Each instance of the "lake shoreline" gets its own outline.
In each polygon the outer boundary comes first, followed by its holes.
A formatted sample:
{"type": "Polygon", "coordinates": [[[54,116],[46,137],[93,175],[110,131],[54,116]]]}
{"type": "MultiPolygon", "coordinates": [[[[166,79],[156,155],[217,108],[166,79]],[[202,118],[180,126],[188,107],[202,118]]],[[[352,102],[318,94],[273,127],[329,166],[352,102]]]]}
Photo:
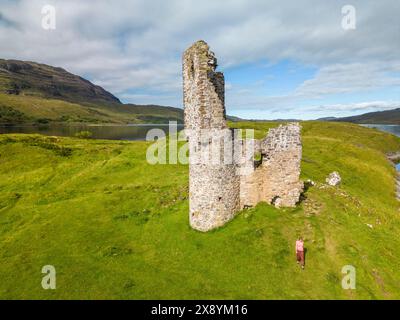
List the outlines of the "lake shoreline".
{"type": "MultiPolygon", "coordinates": [[[[79,136],[83,132],[90,132],[91,139],[110,140],[114,140],[141,141],[145,141],[149,132],[154,129],[158,131],[153,133],[157,136],[160,135],[160,130],[167,135],[169,130],[169,124],[135,124],[83,124],[79,124],[59,125],[53,123],[49,124],[40,124],[32,125],[24,124],[9,126],[10,125],[4,126],[0,125],[0,134],[40,134],[48,136],[73,137],[79,136]]],[[[183,128],[183,124],[177,124],[177,128],[179,129],[183,128]]]]}
{"type": "MultiPolygon", "coordinates": [[[[123,127],[128,126],[167,126],[170,124],[168,123],[82,123],[78,122],[74,123],[53,122],[49,123],[32,123],[10,124],[5,124],[0,123],[0,128],[24,127],[40,127],[63,126],[68,127],[85,126],[89,127],[114,126],[119,126],[123,127]]],[[[177,123],[177,126],[182,126],[185,124],[181,123],[177,123]]]]}
{"type": "Polygon", "coordinates": [[[392,124],[359,124],[360,126],[377,130],[394,135],[398,137],[400,137],[400,125],[392,124]]]}
{"type": "MultiPolygon", "coordinates": [[[[86,123],[74,122],[68,123],[50,122],[48,123],[38,123],[0,124],[0,134],[13,133],[21,133],[32,134],[36,133],[53,136],[68,136],[73,137],[83,131],[90,131],[93,139],[120,140],[146,140],[147,133],[152,129],[158,129],[163,130],[167,136],[169,123],[86,123]]],[[[360,124],[360,126],[377,130],[398,136],[400,138],[400,126],[392,125],[366,124],[360,124]]],[[[183,123],[177,123],[177,128],[183,128],[183,123]]],[[[398,162],[400,162],[400,151],[398,157],[398,162]]]]}

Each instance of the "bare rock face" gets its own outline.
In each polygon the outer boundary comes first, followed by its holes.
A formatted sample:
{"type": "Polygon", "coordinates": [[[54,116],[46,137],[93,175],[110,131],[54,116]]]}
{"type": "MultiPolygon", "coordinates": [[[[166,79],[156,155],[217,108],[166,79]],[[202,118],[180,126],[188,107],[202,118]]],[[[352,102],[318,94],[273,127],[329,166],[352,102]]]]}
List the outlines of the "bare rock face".
{"type": "Polygon", "coordinates": [[[328,177],[327,176],[326,181],[329,185],[333,186],[336,186],[340,184],[341,182],[341,178],[338,172],[334,171],[335,172],[330,173],[328,177]]]}

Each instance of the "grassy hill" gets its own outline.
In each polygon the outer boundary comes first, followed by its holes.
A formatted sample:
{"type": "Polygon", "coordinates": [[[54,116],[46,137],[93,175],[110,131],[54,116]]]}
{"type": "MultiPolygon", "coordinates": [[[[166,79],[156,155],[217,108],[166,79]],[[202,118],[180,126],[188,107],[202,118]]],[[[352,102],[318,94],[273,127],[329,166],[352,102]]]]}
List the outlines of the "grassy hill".
{"type": "Polygon", "coordinates": [[[72,102],[95,103],[104,103],[108,102],[115,103],[120,103],[119,99],[114,96],[102,88],[93,84],[85,79],[70,73],[63,69],[33,62],[0,59],[0,87],[8,94],[35,96],[47,98],[64,100],[72,102]]]}
{"type": "Polygon", "coordinates": [[[147,106],[120,104],[117,109],[112,105],[90,106],[54,99],[45,99],[33,96],[18,96],[14,95],[0,94],[0,124],[39,123],[62,123],[66,124],[73,123],[148,123],[168,123],[171,119],[183,123],[183,110],[177,108],[157,106],[147,106]]]}
{"type": "Polygon", "coordinates": [[[183,110],[178,108],[148,105],[122,104],[117,97],[77,75],[71,74],[63,69],[33,62],[0,59],[0,124],[41,123],[55,122],[72,123],[166,123],[170,120],[183,121],[183,110]]]}
{"type": "MultiPolygon", "coordinates": [[[[208,233],[195,232],[188,226],[188,167],[184,165],[149,165],[145,158],[148,142],[110,141],[47,137],[36,135],[0,135],[0,299],[89,299],[295,299],[399,299],[400,258],[398,254],[400,227],[399,203],[395,198],[395,168],[386,160],[385,153],[400,150],[400,139],[385,133],[351,124],[323,122],[304,122],[303,127],[303,146],[302,179],[311,179],[318,184],[308,189],[303,202],[294,209],[277,209],[264,203],[239,213],[235,219],[222,228],[208,233]],[[357,290],[343,290],[341,286],[341,268],[349,263],[357,269],[357,290]],[[41,267],[53,264],[57,271],[57,290],[41,289],[41,267]],[[294,243],[297,235],[303,235],[307,250],[305,271],[295,264],[294,243]],[[336,169],[344,181],[340,187],[329,187],[324,184],[326,176],[336,169]]],[[[236,127],[256,127],[258,136],[262,136],[274,123],[243,123],[234,123],[236,127]]]]}
{"type": "Polygon", "coordinates": [[[397,109],[382,111],[366,113],[361,115],[339,118],[331,117],[318,119],[321,120],[329,121],[344,122],[349,122],[361,124],[395,124],[400,125],[400,108],[397,109]]]}

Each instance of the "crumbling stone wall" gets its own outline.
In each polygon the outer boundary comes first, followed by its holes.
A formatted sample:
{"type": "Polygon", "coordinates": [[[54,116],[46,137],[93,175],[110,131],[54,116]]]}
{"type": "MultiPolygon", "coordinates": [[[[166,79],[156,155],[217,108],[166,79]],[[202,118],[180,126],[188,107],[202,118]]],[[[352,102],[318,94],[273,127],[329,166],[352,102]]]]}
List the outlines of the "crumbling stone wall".
{"type": "Polygon", "coordinates": [[[210,51],[208,45],[203,41],[198,41],[185,51],[183,57],[183,88],[185,131],[188,137],[190,157],[189,172],[189,216],[190,224],[195,230],[206,231],[221,226],[234,217],[237,212],[244,207],[256,205],[260,200],[279,206],[295,206],[299,199],[303,186],[299,179],[302,148],[301,145],[299,124],[293,123],[269,130],[268,136],[261,140],[243,140],[239,137],[235,137],[233,131],[227,127],[224,99],[224,75],[220,72],[216,72],[217,62],[214,53],[210,51]],[[261,153],[261,160],[255,161],[254,156],[261,153]],[[216,160],[211,158],[217,153],[212,151],[218,150],[216,160]],[[231,161],[226,161],[227,154],[231,161]]]}
{"type": "Polygon", "coordinates": [[[236,173],[236,166],[233,162],[226,164],[222,161],[214,163],[205,159],[205,154],[216,146],[219,147],[227,136],[231,135],[231,131],[228,127],[226,122],[224,100],[224,77],[222,73],[215,71],[217,63],[216,58],[204,41],[199,41],[186,50],[183,57],[184,103],[184,108],[185,129],[188,134],[190,155],[189,178],[189,198],[190,224],[195,230],[206,231],[221,226],[231,219],[239,209],[239,188],[240,180],[236,173]],[[203,161],[194,161],[193,156],[195,152],[202,157],[203,161]],[[204,135],[204,132],[209,132],[209,135],[204,135]]]}
{"type": "Polygon", "coordinates": [[[241,207],[252,206],[256,205],[259,201],[264,201],[278,206],[293,207],[299,201],[300,195],[303,189],[303,183],[299,180],[302,149],[300,134],[301,129],[298,123],[291,123],[285,126],[281,125],[277,128],[270,129],[268,134],[263,140],[259,141],[259,145],[254,148],[255,153],[260,153],[262,158],[258,163],[256,161],[253,166],[246,166],[247,171],[241,175],[241,207]]]}
{"type": "Polygon", "coordinates": [[[184,113],[185,128],[196,130],[213,128],[220,129],[227,128],[225,113],[224,92],[224,75],[220,72],[216,72],[217,62],[214,53],[210,51],[208,45],[203,41],[198,41],[185,51],[183,58],[183,75],[184,105],[185,106],[184,113]]]}

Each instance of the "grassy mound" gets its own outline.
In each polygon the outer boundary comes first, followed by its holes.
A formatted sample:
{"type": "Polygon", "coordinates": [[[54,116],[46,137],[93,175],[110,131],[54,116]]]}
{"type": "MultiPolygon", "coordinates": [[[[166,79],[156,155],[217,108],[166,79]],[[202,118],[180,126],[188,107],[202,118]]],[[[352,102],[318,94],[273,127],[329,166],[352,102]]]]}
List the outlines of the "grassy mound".
{"type": "Polygon", "coordinates": [[[39,96],[19,95],[13,95],[0,93],[0,125],[7,124],[36,123],[62,123],[66,124],[77,123],[161,123],[165,124],[170,120],[175,120],[181,123],[183,118],[183,109],[153,105],[146,106],[127,104],[111,104],[75,103],[53,98],[44,98],[39,96]]]}
{"type": "MultiPolygon", "coordinates": [[[[254,208],[242,211],[234,220],[222,228],[208,233],[195,232],[188,225],[188,168],[184,165],[150,165],[145,161],[147,142],[109,141],[46,137],[38,135],[0,135],[0,298],[77,299],[218,299],[386,299],[399,298],[400,257],[397,253],[400,243],[399,203],[395,198],[395,170],[385,157],[385,153],[400,150],[400,139],[385,133],[351,124],[304,122],[303,127],[303,148],[302,179],[311,179],[318,184],[308,189],[303,202],[295,209],[278,209],[263,203],[254,208]],[[357,290],[344,290],[341,286],[343,265],[354,265],[357,273],[357,290]],[[43,265],[54,265],[57,271],[57,290],[42,290],[43,265]],[[303,272],[295,262],[294,243],[297,235],[304,235],[306,249],[306,268],[303,272]],[[342,175],[341,187],[328,187],[324,184],[326,176],[335,169],[342,175]]],[[[235,123],[235,127],[256,127],[258,136],[263,136],[271,125],[266,123],[235,123]]]]}

